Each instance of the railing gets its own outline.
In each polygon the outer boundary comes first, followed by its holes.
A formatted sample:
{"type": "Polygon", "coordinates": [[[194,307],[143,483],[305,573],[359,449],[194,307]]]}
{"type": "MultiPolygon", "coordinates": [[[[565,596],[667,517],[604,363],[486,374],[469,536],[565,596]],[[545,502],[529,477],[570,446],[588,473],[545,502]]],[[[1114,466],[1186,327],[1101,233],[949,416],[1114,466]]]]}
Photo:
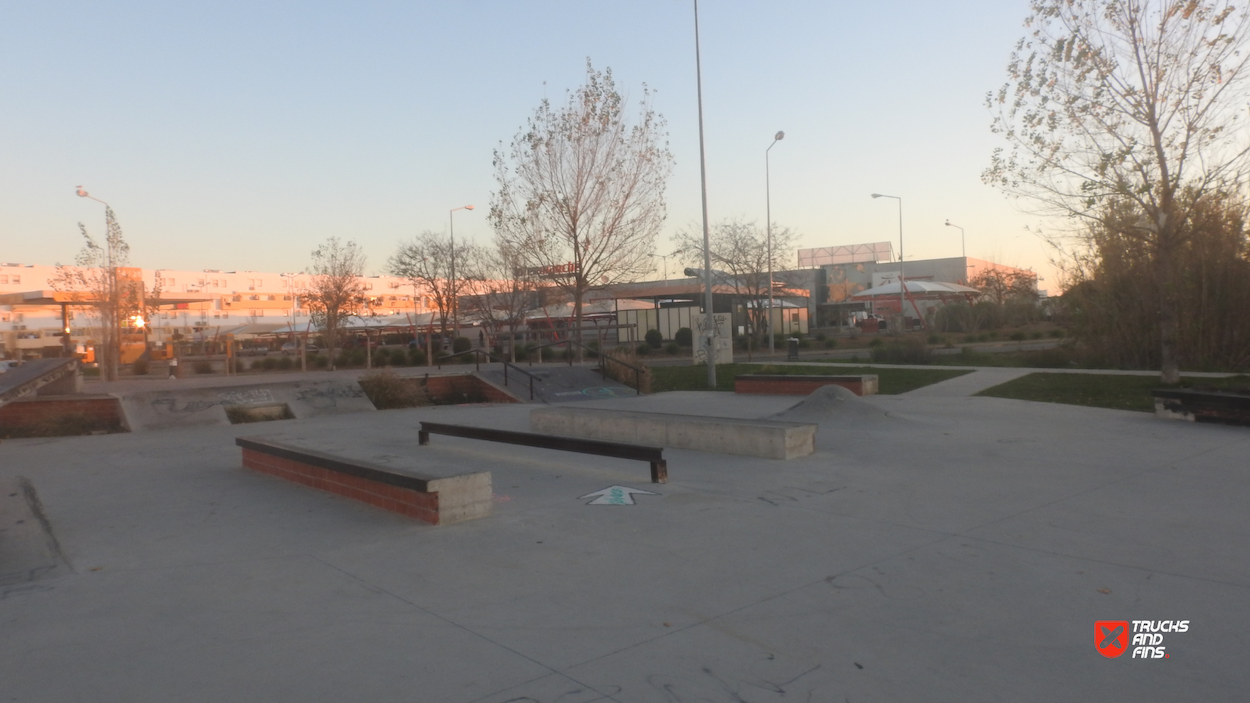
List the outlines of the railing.
{"type": "MultiPolygon", "coordinates": [[[[609,362],[618,364],[634,371],[635,379],[635,388],[641,396],[642,392],[641,375],[646,373],[646,369],[606,355],[602,350],[571,340],[555,342],[529,348],[533,350],[539,350],[543,348],[554,346],[567,346],[570,352],[573,346],[581,347],[595,355],[599,361],[600,374],[606,378],[606,364],[609,362]]],[[[566,360],[571,367],[573,355],[569,353],[566,360]]],[[[541,354],[538,360],[541,364],[541,354]]],[[[531,359],[530,366],[533,363],[531,359]]]]}
{"type": "Polygon", "coordinates": [[[440,370],[443,360],[474,353],[475,371],[480,371],[481,358],[485,356],[488,363],[502,363],[504,371],[504,385],[508,386],[510,381],[508,373],[509,367],[529,378],[529,397],[532,401],[535,395],[534,388],[534,381],[538,378],[505,359],[495,359],[491,353],[477,349],[472,349],[462,352],[445,355],[437,357],[438,366],[440,370]]]}

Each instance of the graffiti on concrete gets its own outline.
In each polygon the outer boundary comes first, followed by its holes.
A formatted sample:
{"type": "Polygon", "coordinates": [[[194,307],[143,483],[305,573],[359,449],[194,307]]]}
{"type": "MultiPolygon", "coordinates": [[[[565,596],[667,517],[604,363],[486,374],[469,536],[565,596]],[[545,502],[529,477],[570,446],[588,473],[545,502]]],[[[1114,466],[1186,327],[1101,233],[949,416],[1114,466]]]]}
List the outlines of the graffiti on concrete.
{"type": "Polygon", "coordinates": [[[296,400],[317,409],[332,408],[336,406],[339,399],[354,399],[366,397],[362,389],[357,385],[328,382],[302,386],[297,390],[295,396],[296,400]]]}
{"type": "Polygon", "coordinates": [[[218,396],[224,405],[247,404],[254,404],[259,403],[270,404],[276,401],[271,390],[266,388],[257,388],[259,389],[240,390],[218,393],[218,396]]]}

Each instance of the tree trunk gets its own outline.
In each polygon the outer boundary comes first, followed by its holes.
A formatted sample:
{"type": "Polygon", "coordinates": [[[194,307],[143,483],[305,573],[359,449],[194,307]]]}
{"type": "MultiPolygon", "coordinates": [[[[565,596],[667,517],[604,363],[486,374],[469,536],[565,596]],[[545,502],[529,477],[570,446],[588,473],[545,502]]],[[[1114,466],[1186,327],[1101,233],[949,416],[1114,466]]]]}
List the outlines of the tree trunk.
{"type": "Polygon", "coordinates": [[[1178,384],[1180,379],[1179,359],[1177,353],[1180,314],[1173,257],[1170,244],[1165,240],[1159,243],[1155,261],[1159,303],[1159,316],[1161,381],[1166,384],[1178,384]]]}

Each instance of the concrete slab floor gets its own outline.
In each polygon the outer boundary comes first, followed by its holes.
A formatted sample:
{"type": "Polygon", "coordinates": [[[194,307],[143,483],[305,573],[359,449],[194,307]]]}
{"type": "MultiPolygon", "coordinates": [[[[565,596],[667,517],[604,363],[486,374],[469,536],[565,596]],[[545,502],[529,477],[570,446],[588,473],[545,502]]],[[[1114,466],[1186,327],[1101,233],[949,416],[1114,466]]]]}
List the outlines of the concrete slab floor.
{"type": "MultiPolygon", "coordinates": [[[[1147,414],[978,397],[875,396],[827,413],[820,423],[816,454],[784,462],[669,449],[670,484],[649,484],[646,464],[438,436],[419,448],[414,430],[421,419],[527,430],[529,406],[434,407],[258,424],[78,438],[17,440],[0,443],[0,479],[30,478],[69,566],[48,577],[0,587],[0,701],[377,701],[486,702],[867,701],[1244,700],[1250,677],[1244,654],[1250,611],[1249,429],[1158,420],[1147,414]],[[291,430],[353,442],[367,452],[493,471],[496,496],[493,517],[436,528],[359,503],[242,470],[234,436],[291,430]],[[1164,635],[1168,659],[1103,658],[1093,646],[1095,620],[1190,620],[1189,632],[1164,635]],[[584,496],[614,484],[654,491],[632,506],[590,505],[584,496]]],[[[712,393],[673,393],[587,405],[741,417],[773,416],[801,399],[712,393]]]]}

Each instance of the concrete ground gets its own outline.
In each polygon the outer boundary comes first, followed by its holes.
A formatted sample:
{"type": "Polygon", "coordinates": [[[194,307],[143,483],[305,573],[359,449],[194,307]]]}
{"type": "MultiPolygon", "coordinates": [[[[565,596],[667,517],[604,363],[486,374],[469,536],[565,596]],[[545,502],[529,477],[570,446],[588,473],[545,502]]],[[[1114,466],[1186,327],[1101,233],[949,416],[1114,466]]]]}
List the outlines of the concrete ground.
{"type": "MultiPolygon", "coordinates": [[[[414,430],[422,418],[527,430],[529,406],[434,407],[236,426],[57,439],[12,440],[0,444],[0,484],[26,477],[37,492],[65,566],[0,585],[0,697],[7,701],[405,701],[505,703],[855,701],[1242,701],[1250,683],[1245,657],[1250,620],[1250,429],[1159,420],[1147,414],[990,398],[913,394],[798,408],[783,415],[820,422],[816,455],[784,462],[669,449],[670,484],[648,484],[646,464],[437,436],[418,448],[414,430]],[[495,510],[487,519],[438,528],[240,468],[234,436],[295,429],[370,450],[494,472],[495,510]],[[1189,620],[1189,632],[1165,635],[1166,659],[1103,658],[1094,647],[1095,620],[1189,620]],[[615,484],[643,490],[633,505],[589,505],[590,494],[615,484]]],[[[588,402],[592,406],[745,417],[776,416],[801,399],[692,392],[588,402]]]]}

